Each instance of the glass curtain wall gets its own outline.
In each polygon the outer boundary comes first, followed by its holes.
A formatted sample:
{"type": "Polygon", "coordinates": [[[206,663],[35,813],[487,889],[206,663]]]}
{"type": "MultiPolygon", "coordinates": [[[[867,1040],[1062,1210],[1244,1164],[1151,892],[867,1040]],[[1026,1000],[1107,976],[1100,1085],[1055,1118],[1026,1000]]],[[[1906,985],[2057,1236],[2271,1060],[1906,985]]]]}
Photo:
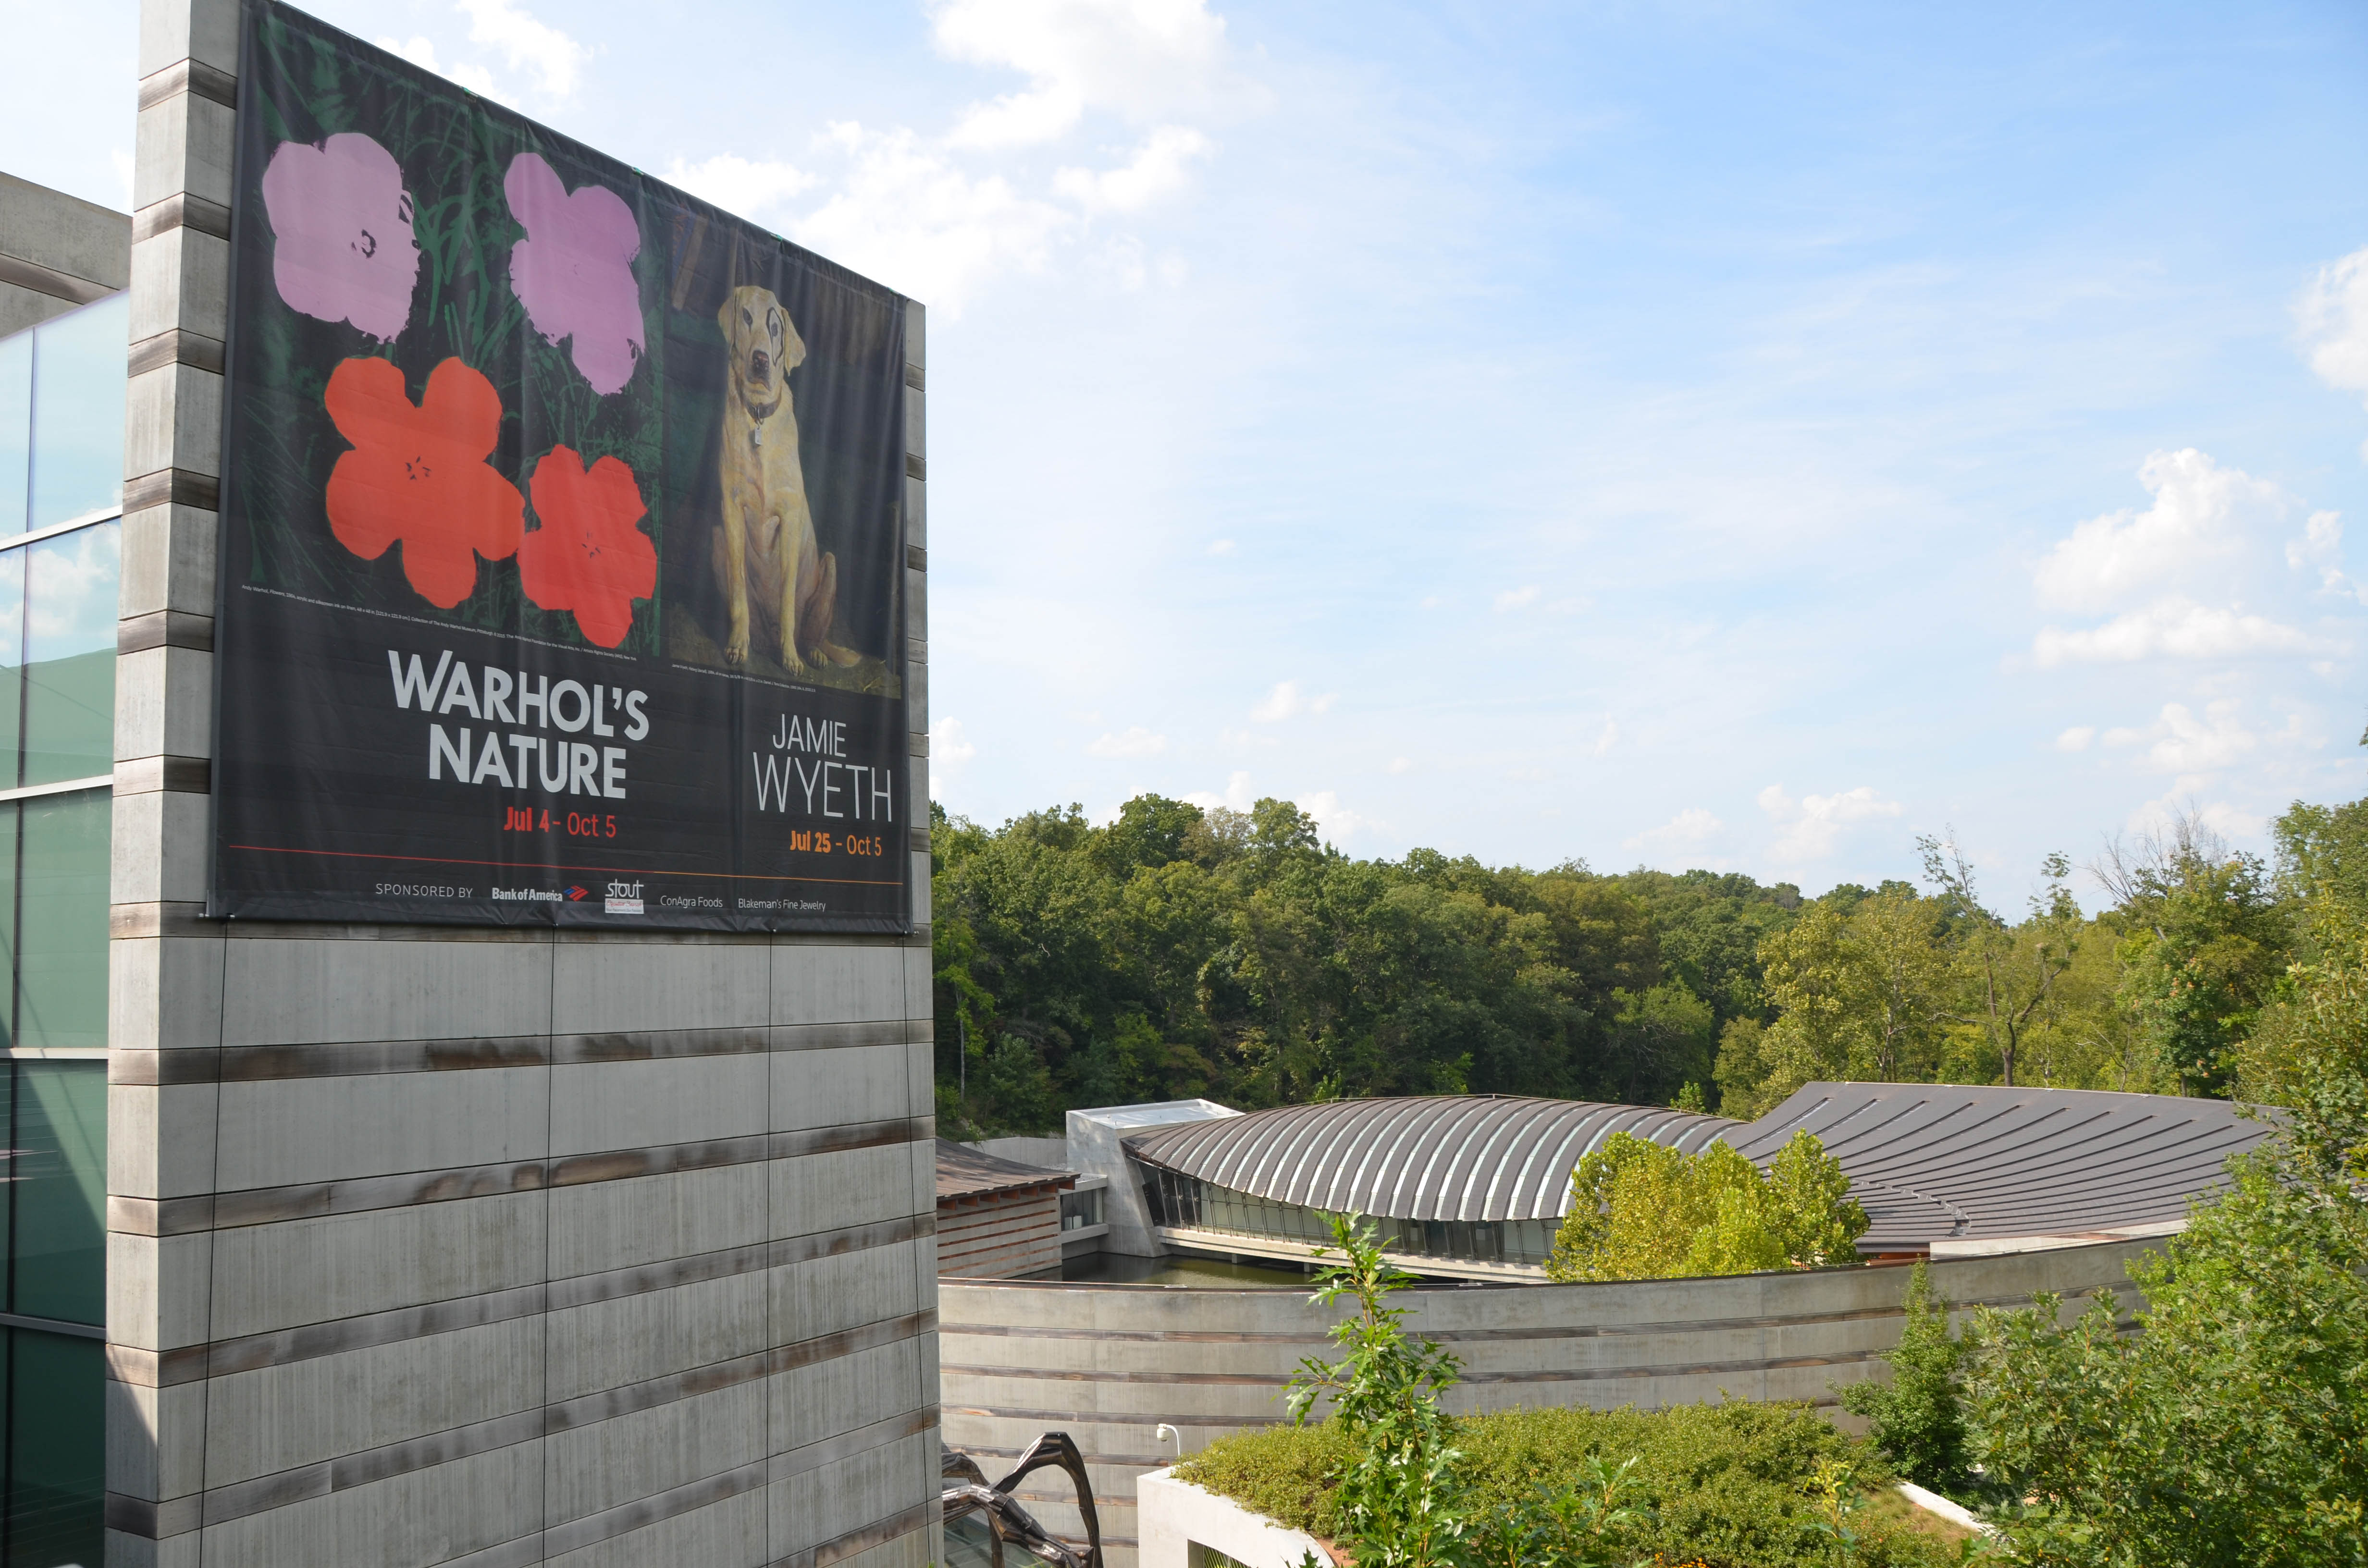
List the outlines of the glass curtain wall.
{"type": "MultiPolygon", "coordinates": [[[[1140,1167],[1148,1206],[1157,1225],[1216,1232],[1315,1245],[1331,1244],[1328,1221],[1316,1210],[1269,1199],[1147,1165],[1140,1167]]],[[[1402,1256],[1456,1261],[1542,1267],[1551,1252],[1558,1221],[1543,1220],[1487,1221],[1429,1221],[1368,1216],[1384,1250],[1402,1256]]]]}
{"type": "Polygon", "coordinates": [[[0,1565],[10,1568],[98,1568],[102,1536],[108,883],[128,301],[119,294],[0,341],[0,955],[6,983],[0,994],[0,1116],[6,1129],[5,1199],[0,1199],[0,1565]]]}

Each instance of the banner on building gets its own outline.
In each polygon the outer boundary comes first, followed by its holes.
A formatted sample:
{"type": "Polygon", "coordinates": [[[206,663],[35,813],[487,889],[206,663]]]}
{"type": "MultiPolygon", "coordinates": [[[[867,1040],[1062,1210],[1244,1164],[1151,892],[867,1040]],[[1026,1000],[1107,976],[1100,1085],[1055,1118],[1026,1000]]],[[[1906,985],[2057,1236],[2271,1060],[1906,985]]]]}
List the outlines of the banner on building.
{"type": "Polygon", "coordinates": [[[893,292],[290,8],[254,0],[245,9],[215,660],[214,861],[208,912],[219,917],[872,932],[909,931],[912,811],[904,640],[905,301],[893,292]]]}

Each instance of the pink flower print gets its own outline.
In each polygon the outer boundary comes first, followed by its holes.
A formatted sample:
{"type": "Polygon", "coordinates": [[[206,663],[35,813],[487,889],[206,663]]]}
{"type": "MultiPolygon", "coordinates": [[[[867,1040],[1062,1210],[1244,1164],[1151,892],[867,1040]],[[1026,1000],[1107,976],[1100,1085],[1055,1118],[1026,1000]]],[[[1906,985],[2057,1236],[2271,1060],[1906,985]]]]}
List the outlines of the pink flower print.
{"type": "Polygon", "coordinates": [[[395,158],[368,135],[344,131],[316,146],[285,142],[275,149],[262,180],[262,193],[275,236],[274,279],[280,297],[292,309],[325,321],[347,321],[372,338],[391,342],[406,325],[421,258],[412,226],[413,203],[395,158]]]}
{"type": "Polygon", "coordinates": [[[605,397],[625,387],[645,346],[638,287],[630,265],[639,252],[641,237],[633,211],[621,198],[605,187],[587,184],[571,194],[542,157],[529,152],[513,159],[503,183],[511,212],[528,233],[511,250],[511,284],[535,328],[553,344],[572,335],[571,360],[595,392],[605,397]]]}

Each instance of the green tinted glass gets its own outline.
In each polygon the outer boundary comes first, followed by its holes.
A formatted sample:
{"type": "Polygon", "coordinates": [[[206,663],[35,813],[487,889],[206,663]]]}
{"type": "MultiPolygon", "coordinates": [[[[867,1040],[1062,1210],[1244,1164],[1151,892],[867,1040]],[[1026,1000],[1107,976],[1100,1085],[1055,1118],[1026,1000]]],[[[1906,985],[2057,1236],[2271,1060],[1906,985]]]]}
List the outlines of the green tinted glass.
{"type": "Polygon", "coordinates": [[[13,1329],[8,1332],[11,1368],[7,1426],[9,1493],[6,1502],[6,1539],[0,1555],[11,1568],[96,1568],[102,1562],[104,1504],[104,1402],[102,1342],[13,1329]]]}
{"type": "Polygon", "coordinates": [[[111,797],[105,790],[22,801],[20,929],[17,955],[17,1044],[28,1047],[103,1048],[107,1042],[108,865],[111,797]]]}
{"type": "Polygon", "coordinates": [[[22,1314],[90,1324],[104,1323],[104,1210],[106,1178],[106,1074],[104,1062],[19,1060],[17,1064],[15,1174],[13,1183],[13,1310],[22,1314]]]}
{"type": "MultiPolygon", "coordinates": [[[[15,1066],[12,1062],[0,1062],[0,1134],[13,1129],[13,1108],[17,1086],[15,1066]]],[[[0,1189],[0,1266],[12,1255],[11,1244],[13,1204],[7,1200],[5,1189],[0,1189]]],[[[0,1267],[0,1307],[6,1304],[5,1267],[0,1267]]]]}
{"type": "Polygon", "coordinates": [[[33,335],[28,330],[0,340],[0,536],[12,535],[24,530],[28,491],[33,335]]]}
{"type": "Polygon", "coordinates": [[[21,782],[17,744],[22,715],[24,597],[23,586],[27,551],[19,549],[0,551],[0,788],[13,788],[21,782]]]}
{"type": "Polygon", "coordinates": [[[25,613],[24,783],[28,785],[104,775],[112,771],[114,675],[120,524],[108,522],[27,549],[25,613]]]}
{"type": "Polygon", "coordinates": [[[128,294],[118,294],[57,318],[35,329],[28,528],[40,528],[120,505],[128,359],[128,294]]]}

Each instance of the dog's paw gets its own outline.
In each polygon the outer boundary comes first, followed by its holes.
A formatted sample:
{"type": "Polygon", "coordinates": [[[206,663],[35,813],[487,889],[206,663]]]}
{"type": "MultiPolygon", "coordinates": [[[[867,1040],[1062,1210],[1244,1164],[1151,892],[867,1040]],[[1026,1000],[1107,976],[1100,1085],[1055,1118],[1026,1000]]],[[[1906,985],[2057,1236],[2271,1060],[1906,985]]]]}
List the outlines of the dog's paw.
{"type": "Polygon", "coordinates": [[[745,632],[728,640],[723,654],[727,664],[734,665],[746,665],[748,655],[748,638],[745,632]]]}
{"type": "Polygon", "coordinates": [[[807,662],[800,656],[793,646],[785,644],[780,653],[780,662],[785,671],[793,676],[807,674],[807,662]]]}

